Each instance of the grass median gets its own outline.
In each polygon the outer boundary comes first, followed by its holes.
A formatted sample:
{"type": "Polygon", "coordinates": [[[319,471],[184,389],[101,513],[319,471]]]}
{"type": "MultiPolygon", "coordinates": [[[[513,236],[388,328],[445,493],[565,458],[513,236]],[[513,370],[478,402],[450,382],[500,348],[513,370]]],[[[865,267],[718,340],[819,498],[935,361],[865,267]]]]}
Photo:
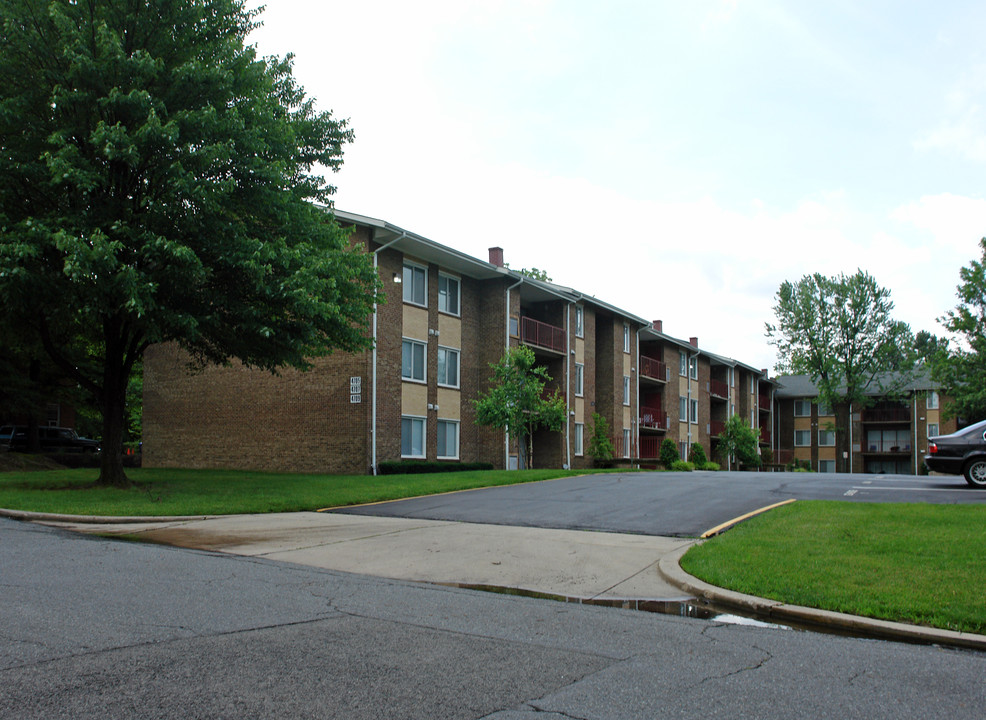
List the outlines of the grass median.
{"type": "Polygon", "coordinates": [[[870,617],[980,634],[986,633],[986,516],[986,505],[869,504],[841,502],[801,501],[754,518],[690,550],[680,562],[684,570],[708,583],[740,592],[794,604],[870,617]]]}
{"type": "Polygon", "coordinates": [[[97,472],[91,469],[0,473],[0,508],[80,515],[133,516],[206,515],[306,511],[329,507],[360,504],[484,487],[522,483],[583,474],[587,471],[542,470],[450,472],[444,473],[370,476],[351,476],[215,470],[131,469],[127,472],[134,486],[124,489],[101,487],[94,484],[97,472]]]}

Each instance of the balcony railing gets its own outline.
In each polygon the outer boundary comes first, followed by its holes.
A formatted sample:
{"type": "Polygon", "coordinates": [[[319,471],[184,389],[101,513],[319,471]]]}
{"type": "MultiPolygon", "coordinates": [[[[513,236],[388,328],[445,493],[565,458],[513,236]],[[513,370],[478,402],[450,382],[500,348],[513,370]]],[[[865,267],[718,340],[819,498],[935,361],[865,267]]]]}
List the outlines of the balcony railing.
{"type": "Polygon", "coordinates": [[[723,421],[711,421],[709,425],[709,432],[711,437],[717,437],[723,433],[725,429],[726,423],[723,421]]]}
{"type": "Polygon", "coordinates": [[[862,410],[861,418],[863,422],[910,422],[911,418],[909,409],[905,408],[871,408],[862,410]]]}
{"type": "Polygon", "coordinates": [[[642,459],[655,459],[660,457],[660,446],[662,439],[660,436],[641,436],[639,440],[639,457],[642,459]]]}
{"type": "Polygon", "coordinates": [[[728,399],[729,395],[728,383],[722,381],[712,379],[714,380],[710,380],[709,387],[711,395],[719,398],[728,399]]]}
{"type": "Polygon", "coordinates": [[[770,398],[766,395],[758,395],[758,401],[759,409],[762,410],[769,411],[771,407],[770,398]]]}
{"type": "Polygon", "coordinates": [[[658,408],[642,406],[640,409],[640,427],[659,430],[668,430],[668,418],[666,412],[658,408]]]}
{"type": "Polygon", "coordinates": [[[760,428],[760,443],[770,445],[771,441],[771,434],[769,428],[760,428]]]}
{"type": "Polygon", "coordinates": [[[874,442],[868,442],[864,447],[864,453],[873,453],[910,454],[911,448],[910,443],[899,444],[893,441],[878,441],[874,442]]]}
{"type": "Polygon", "coordinates": [[[523,343],[565,354],[567,351],[566,331],[562,328],[538,321],[528,317],[521,317],[521,339],[523,343]]]}
{"type": "Polygon", "coordinates": [[[669,377],[666,364],[662,361],[641,355],[640,360],[640,367],[641,375],[653,379],[663,382],[667,382],[669,377]]]}

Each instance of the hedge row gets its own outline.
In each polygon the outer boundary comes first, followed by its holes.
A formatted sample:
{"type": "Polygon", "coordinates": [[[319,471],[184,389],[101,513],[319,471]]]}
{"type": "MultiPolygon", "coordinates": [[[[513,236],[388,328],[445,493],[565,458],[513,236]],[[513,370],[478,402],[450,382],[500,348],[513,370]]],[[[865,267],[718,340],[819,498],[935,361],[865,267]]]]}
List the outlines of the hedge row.
{"type": "Polygon", "coordinates": [[[379,463],[378,468],[378,473],[383,475],[392,474],[410,474],[470,471],[493,470],[493,464],[482,462],[464,463],[417,461],[388,461],[379,463]]]}

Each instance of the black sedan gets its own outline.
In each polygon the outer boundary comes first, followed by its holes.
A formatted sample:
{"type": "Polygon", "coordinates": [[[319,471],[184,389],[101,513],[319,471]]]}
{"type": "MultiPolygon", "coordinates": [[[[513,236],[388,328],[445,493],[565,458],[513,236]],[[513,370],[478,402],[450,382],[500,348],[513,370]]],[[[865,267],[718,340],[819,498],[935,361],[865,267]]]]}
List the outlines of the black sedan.
{"type": "Polygon", "coordinates": [[[986,421],[981,421],[949,435],[935,436],[929,438],[928,454],[924,459],[928,468],[933,471],[951,474],[962,474],[970,485],[979,488],[986,488],[986,421]]]}

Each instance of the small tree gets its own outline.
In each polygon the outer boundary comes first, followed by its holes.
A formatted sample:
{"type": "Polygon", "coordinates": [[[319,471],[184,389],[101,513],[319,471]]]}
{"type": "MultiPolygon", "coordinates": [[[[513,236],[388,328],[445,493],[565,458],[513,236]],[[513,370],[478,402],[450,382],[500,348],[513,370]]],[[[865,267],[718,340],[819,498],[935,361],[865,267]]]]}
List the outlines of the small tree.
{"type": "Polygon", "coordinates": [[[589,456],[593,458],[596,463],[601,464],[606,463],[612,460],[615,454],[615,449],[610,436],[610,431],[608,423],[606,419],[598,413],[593,413],[592,418],[592,435],[589,442],[588,451],[589,456]]]}
{"type": "Polygon", "coordinates": [[[741,465],[759,467],[761,460],[758,450],[759,440],[757,433],[741,415],[733,415],[727,420],[724,430],[719,434],[718,451],[723,462],[729,467],[730,458],[735,457],[741,465]]]}
{"type": "Polygon", "coordinates": [[[698,443],[692,443],[689,454],[688,461],[692,463],[697,467],[702,467],[709,461],[703,447],[698,443]]]}
{"type": "Polygon", "coordinates": [[[521,346],[507,351],[498,363],[489,365],[493,370],[490,390],[473,401],[477,424],[505,429],[509,436],[517,439],[526,450],[526,467],[533,467],[533,434],[540,426],[552,431],[561,430],[567,418],[565,400],[555,391],[547,396],[544,387],[551,379],[544,367],[535,366],[535,355],[531,349],[521,346]]]}
{"type": "Polygon", "coordinates": [[[670,470],[674,464],[680,460],[678,448],[675,442],[670,438],[665,438],[661,444],[659,452],[659,459],[661,463],[666,469],[670,470]]]}

